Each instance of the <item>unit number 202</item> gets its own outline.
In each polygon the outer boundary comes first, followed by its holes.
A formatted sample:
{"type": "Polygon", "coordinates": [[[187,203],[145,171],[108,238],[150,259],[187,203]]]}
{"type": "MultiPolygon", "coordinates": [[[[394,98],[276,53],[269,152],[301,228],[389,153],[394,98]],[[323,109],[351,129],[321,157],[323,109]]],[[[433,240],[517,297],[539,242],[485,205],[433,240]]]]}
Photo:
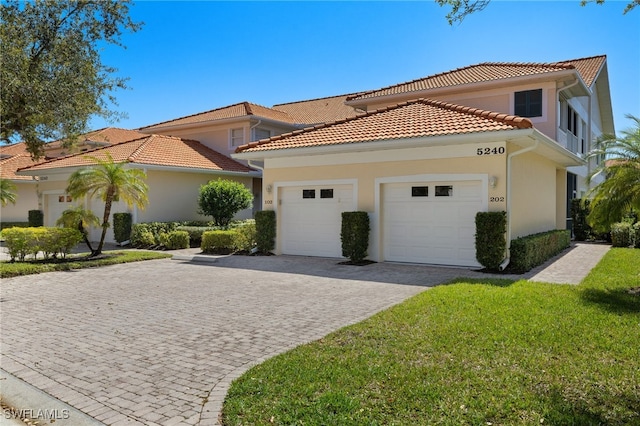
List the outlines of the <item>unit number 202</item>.
{"type": "Polygon", "coordinates": [[[495,155],[504,154],[505,152],[505,147],[496,147],[492,148],[487,147],[483,148],[478,148],[477,151],[477,155],[481,156],[482,155],[495,155]]]}

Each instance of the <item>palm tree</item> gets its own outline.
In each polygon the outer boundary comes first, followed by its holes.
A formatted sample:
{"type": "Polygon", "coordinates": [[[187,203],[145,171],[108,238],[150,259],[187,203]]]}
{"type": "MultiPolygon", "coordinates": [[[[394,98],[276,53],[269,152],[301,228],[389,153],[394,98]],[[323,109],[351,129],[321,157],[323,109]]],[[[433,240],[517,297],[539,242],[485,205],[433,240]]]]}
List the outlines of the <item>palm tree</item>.
{"type": "Polygon", "coordinates": [[[10,180],[6,179],[0,179],[0,202],[2,206],[6,206],[9,203],[15,204],[17,196],[15,192],[16,191],[16,187],[10,180]]]}
{"type": "Polygon", "coordinates": [[[97,196],[105,203],[102,225],[102,232],[98,247],[91,256],[101,255],[107,230],[109,226],[109,219],[113,202],[124,201],[130,208],[134,205],[140,208],[144,208],[148,201],[147,193],[149,188],[145,182],[146,175],[142,170],[125,168],[126,163],[115,163],[112,157],[107,152],[107,160],[101,160],[94,157],[89,157],[96,165],[78,170],[70,176],[67,191],[73,198],[80,198],[86,195],[90,198],[97,196]]]}
{"type": "Polygon", "coordinates": [[[88,235],[87,227],[92,226],[99,226],[100,224],[99,218],[91,211],[84,209],[81,205],[62,211],[62,216],[56,221],[56,225],[65,227],[66,228],[76,228],[82,233],[85,243],[93,254],[94,250],[89,240],[88,235]]]}
{"type": "Polygon", "coordinates": [[[589,153],[588,158],[598,158],[602,160],[599,165],[589,177],[590,182],[598,175],[602,174],[606,179],[593,188],[588,195],[592,197],[590,206],[591,211],[587,219],[596,230],[607,232],[612,224],[621,221],[624,216],[632,211],[640,212],[640,118],[630,115],[625,116],[635,122],[635,128],[624,130],[622,136],[606,135],[598,139],[594,149],[589,153]]]}

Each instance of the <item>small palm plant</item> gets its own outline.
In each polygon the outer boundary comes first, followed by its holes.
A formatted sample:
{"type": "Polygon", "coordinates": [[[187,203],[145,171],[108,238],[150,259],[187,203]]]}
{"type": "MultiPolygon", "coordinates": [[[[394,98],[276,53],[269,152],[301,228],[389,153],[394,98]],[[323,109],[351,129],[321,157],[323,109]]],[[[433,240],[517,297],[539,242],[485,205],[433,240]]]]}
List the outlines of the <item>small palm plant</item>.
{"type": "Polygon", "coordinates": [[[84,209],[81,205],[62,211],[62,215],[56,222],[56,226],[62,226],[66,228],[73,228],[77,229],[82,233],[84,242],[92,253],[95,252],[88,237],[89,236],[87,228],[91,226],[99,226],[100,224],[99,218],[91,211],[84,209]]]}
{"type": "Polygon", "coordinates": [[[593,197],[590,204],[591,212],[588,217],[589,224],[599,230],[605,232],[609,230],[612,224],[621,221],[623,217],[631,211],[640,211],[640,119],[631,115],[625,116],[635,122],[635,128],[624,130],[619,138],[614,135],[605,135],[596,141],[595,149],[589,153],[588,158],[600,158],[602,161],[589,177],[590,182],[596,176],[601,174],[606,178],[589,192],[589,196],[593,197]]]}
{"type": "Polygon", "coordinates": [[[148,187],[145,181],[146,175],[142,170],[125,168],[126,162],[116,163],[108,152],[105,160],[89,157],[96,165],[77,170],[70,177],[66,191],[73,197],[78,199],[87,196],[91,198],[98,196],[105,204],[102,222],[102,232],[98,247],[92,251],[92,257],[101,255],[108,227],[113,202],[123,201],[130,207],[134,205],[142,209],[148,202],[148,187]]]}
{"type": "Polygon", "coordinates": [[[0,179],[0,202],[2,206],[6,206],[9,203],[15,204],[17,197],[16,192],[16,187],[10,180],[6,179],[0,179]]]}

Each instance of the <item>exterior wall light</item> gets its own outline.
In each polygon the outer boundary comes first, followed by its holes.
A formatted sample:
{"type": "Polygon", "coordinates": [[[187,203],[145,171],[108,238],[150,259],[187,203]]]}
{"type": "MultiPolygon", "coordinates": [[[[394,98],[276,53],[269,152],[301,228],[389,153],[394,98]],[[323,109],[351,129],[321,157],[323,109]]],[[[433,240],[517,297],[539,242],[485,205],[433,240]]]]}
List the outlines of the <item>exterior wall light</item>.
{"type": "Polygon", "coordinates": [[[498,180],[496,176],[490,176],[489,179],[489,186],[490,184],[491,188],[495,188],[497,185],[497,180],[498,180]]]}

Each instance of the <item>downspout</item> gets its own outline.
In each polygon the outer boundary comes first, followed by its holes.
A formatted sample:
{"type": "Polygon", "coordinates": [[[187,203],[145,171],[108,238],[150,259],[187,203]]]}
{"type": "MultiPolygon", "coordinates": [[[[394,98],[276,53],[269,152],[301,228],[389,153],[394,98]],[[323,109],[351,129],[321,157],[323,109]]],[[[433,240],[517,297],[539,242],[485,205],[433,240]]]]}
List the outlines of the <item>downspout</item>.
{"type": "Polygon", "coordinates": [[[507,179],[506,183],[507,187],[507,210],[506,249],[505,258],[499,266],[499,271],[503,271],[508,266],[510,262],[511,229],[511,191],[512,183],[511,185],[512,158],[519,155],[535,150],[540,142],[536,139],[534,144],[528,147],[509,154],[507,158],[507,179]]]}

